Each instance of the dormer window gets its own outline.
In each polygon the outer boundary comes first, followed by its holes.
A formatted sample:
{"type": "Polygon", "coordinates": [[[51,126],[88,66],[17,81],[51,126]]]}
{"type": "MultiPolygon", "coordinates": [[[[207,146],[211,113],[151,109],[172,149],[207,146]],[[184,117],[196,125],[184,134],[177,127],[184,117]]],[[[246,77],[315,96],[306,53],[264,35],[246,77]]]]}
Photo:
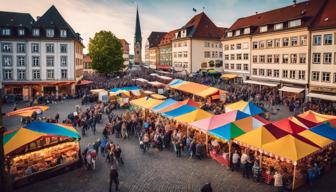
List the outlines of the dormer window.
{"type": "Polygon", "coordinates": [[[6,28],[5,28],[3,29],[2,30],[2,34],[3,36],[7,36],[11,35],[11,33],[10,29],[6,28]]]}
{"type": "Polygon", "coordinates": [[[240,30],[236,30],[235,32],[235,36],[239,36],[240,34],[240,30]]]}
{"type": "Polygon", "coordinates": [[[19,29],[18,31],[18,35],[21,36],[25,35],[25,30],[23,29],[19,29]]]}
{"type": "Polygon", "coordinates": [[[250,28],[245,28],[244,30],[244,34],[250,34],[250,28]]]}
{"type": "Polygon", "coordinates": [[[279,30],[283,29],[283,23],[279,23],[274,25],[274,30],[279,30]]]}
{"type": "Polygon", "coordinates": [[[232,35],[232,32],[228,32],[227,35],[227,37],[232,37],[233,33],[232,35]]]}
{"type": "Polygon", "coordinates": [[[49,37],[54,37],[54,29],[47,29],[46,32],[46,36],[49,37]]]}
{"type": "Polygon", "coordinates": [[[60,32],[60,37],[67,37],[67,31],[63,29],[61,29],[60,32]]]}
{"type": "Polygon", "coordinates": [[[301,19],[296,19],[298,20],[293,20],[289,22],[289,26],[287,27],[291,27],[289,28],[294,27],[301,26],[301,19]]]}
{"type": "Polygon", "coordinates": [[[267,32],[267,25],[265,26],[261,26],[260,28],[260,32],[267,32]]]}
{"type": "Polygon", "coordinates": [[[33,36],[39,36],[40,34],[40,30],[38,29],[33,29],[33,36]]]}

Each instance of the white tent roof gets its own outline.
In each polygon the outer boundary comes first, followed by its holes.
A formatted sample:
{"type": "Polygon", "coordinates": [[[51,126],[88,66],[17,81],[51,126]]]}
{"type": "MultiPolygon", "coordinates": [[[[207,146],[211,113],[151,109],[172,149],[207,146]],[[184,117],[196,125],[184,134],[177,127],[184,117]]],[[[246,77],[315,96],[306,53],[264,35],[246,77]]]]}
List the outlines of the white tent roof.
{"type": "Polygon", "coordinates": [[[317,98],[325,100],[336,101],[336,96],[334,95],[319,94],[317,93],[308,93],[307,96],[310,97],[317,98]]]}
{"type": "Polygon", "coordinates": [[[259,81],[247,80],[245,81],[244,82],[244,83],[251,84],[262,85],[271,87],[275,87],[278,86],[278,83],[265,82],[259,81]]]}
{"type": "Polygon", "coordinates": [[[278,90],[280,91],[289,92],[296,93],[300,93],[305,90],[303,89],[305,88],[301,88],[293,87],[283,86],[283,87],[278,90]]]}

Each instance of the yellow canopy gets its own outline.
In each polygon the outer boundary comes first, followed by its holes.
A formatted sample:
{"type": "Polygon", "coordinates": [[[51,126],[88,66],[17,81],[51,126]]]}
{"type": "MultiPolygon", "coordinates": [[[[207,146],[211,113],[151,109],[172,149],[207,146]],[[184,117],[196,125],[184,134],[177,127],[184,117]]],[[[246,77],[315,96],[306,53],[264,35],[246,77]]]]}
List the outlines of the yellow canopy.
{"type": "Polygon", "coordinates": [[[201,109],[196,109],[198,110],[195,110],[189,113],[176,117],[175,120],[176,120],[183,123],[190,123],[213,116],[214,115],[201,109]]]}
{"type": "Polygon", "coordinates": [[[253,147],[260,148],[264,145],[271,142],[276,140],[276,137],[273,136],[271,132],[270,132],[263,126],[251,131],[246,133],[234,139],[234,141],[237,141],[238,143],[242,143],[253,147]]]}
{"type": "Polygon", "coordinates": [[[151,94],[151,97],[155,99],[162,100],[166,99],[166,97],[162,95],[158,94],[151,94]]]}
{"type": "Polygon", "coordinates": [[[15,115],[20,116],[29,117],[35,112],[40,113],[40,112],[48,110],[50,108],[47,106],[31,106],[33,107],[28,107],[19,109],[15,111],[10,112],[5,115],[10,116],[17,116],[15,115]]]}
{"type": "Polygon", "coordinates": [[[150,109],[157,105],[158,105],[165,101],[163,100],[159,100],[148,97],[141,97],[143,98],[136,99],[131,101],[130,104],[135,106],[147,109],[150,109]]]}
{"type": "Polygon", "coordinates": [[[239,101],[231,104],[225,105],[226,110],[227,109],[234,110],[238,110],[242,111],[246,106],[247,104],[248,103],[242,100],[239,101]]]}
{"type": "Polygon", "coordinates": [[[309,130],[306,130],[297,134],[311,141],[317,145],[322,148],[334,142],[334,141],[317,134],[309,130]]]}
{"type": "Polygon", "coordinates": [[[269,143],[262,146],[262,149],[268,152],[293,161],[297,161],[304,157],[308,156],[310,154],[319,150],[318,148],[308,144],[298,139],[291,135],[287,135],[275,141],[269,143]]]}
{"type": "Polygon", "coordinates": [[[197,95],[204,98],[214,94],[219,91],[218,89],[213,87],[210,87],[202,91],[197,93],[197,95]]]}
{"type": "Polygon", "coordinates": [[[238,75],[236,74],[224,74],[220,77],[226,80],[228,80],[236,78],[238,75]]]}

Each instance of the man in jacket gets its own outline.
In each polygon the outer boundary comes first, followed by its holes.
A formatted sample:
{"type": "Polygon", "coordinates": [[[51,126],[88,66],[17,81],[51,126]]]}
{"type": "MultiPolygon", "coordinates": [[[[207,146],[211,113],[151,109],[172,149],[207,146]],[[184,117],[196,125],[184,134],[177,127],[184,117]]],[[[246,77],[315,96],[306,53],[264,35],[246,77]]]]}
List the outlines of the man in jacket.
{"type": "Polygon", "coordinates": [[[118,173],[116,164],[114,163],[113,162],[111,168],[110,172],[110,176],[109,191],[111,192],[112,190],[112,186],[114,182],[115,185],[115,190],[117,191],[120,189],[118,188],[119,184],[118,173]]]}

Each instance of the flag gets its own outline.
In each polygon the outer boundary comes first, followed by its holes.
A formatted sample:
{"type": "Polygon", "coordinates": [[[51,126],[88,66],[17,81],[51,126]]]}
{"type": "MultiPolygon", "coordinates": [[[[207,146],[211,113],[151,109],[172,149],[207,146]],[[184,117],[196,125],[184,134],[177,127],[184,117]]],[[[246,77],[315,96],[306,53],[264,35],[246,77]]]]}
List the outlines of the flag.
{"type": "Polygon", "coordinates": [[[193,10],[194,12],[198,12],[197,11],[194,7],[193,10]]]}

